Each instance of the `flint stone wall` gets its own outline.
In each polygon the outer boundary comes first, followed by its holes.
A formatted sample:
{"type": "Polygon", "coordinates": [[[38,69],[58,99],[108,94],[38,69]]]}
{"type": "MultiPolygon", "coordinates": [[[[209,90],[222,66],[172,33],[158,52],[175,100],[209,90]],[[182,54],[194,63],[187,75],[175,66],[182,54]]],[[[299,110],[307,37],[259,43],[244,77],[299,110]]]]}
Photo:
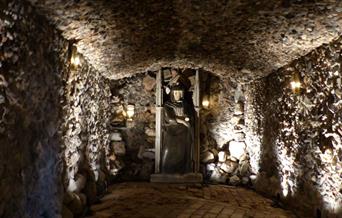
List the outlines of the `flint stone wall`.
{"type": "Polygon", "coordinates": [[[154,156],[155,134],[155,73],[150,72],[111,82],[112,97],[111,104],[113,115],[111,118],[112,127],[111,128],[111,146],[113,153],[110,159],[112,173],[116,174],[115,180],[123,181],[142,180],[149,181],[150,176],[154,171],[154,156]],[[134,104],[135,113],[132,121],[127,121],[125,114],[128,104],[134,104]]]}
{"type": "Polygon", "coordinates": [[[60,103],[63,84],[62,79],[67,70],[67,52],[68,44],[59,35],[44,19],[36,15],[32,7],[20,1],[5,1],[0,2],[0,217],[56,217],[60,213],[62,193],[61,168],[60,160],[61,150],[60,146],[61,140],[59,132],[61,109],[60,103]]]}
{"type": "Polygon", "coordinates": [[[107,185],[107,179],[109,175],[109,158],[110,154],[109,145],[108,123],[110,115],[110,109],[109,105],[110,99],[110,88],[107,80],[100,75],[98,71],[91,67],[81,56],[81,65],[76,69],[72,69],[66,79],[66,85],[64,90],[63,115],[63,123],[62,127],[63,133],[63,146],[64,154],[63,158],[65,166],[65,170],[63,176],[66,193],[63,200],[64,205],[63,210],[64,213],[71,212],[75,215],[80,215],[84,213],[86,206],[95,202],[97,195],[105,192],[107,185]]]}
{"type": "Polygon", "coordinates": [[[341,38],[334,42],[322,46],[267,77],[250,85],[247,94],[247,123],[248,128],[247,135],[248,148],[253,152],[252,158],[259,175],[254,186],[258,191],[277,196],[297,211],[303,212],[300,217],[308,216],[337,217],[342,215],[342,126],[342,95],[341,72],[341,38]],[[289,86],[295,72],[300,75],[302,87],[301,93],[295,95],[289,86]]]}
{"type": "Polygon", "coordinates": [[[109,174],[109,163],[106,157],[110,155],[108,133],[109,102],[110,90],[106,80],[81,57],[82,65],[76,69],[70,70],[70,57],[71,43],[63,39],[57,31],[29,5],[19,1],[2,1],[0,7],[0,140],[0,217],[57,217],[61,214],[65,216],[80,215],[85,211],[86,206],[96,200],[96,195],[106,190],[106,178],[109,174]]]}
{"type": "Polygon", "coordinates": [[[248,79],[268,75],[271,71],[287,64],[326,42],[331,41],[341,33],[340,19],[342,12],[342,3],[338,1],[279,0],[261,0],[257,1],[243,0],[182,1],[146,0],[142,1],[128,0],[107,1],[103,0],[93,1],[82,1],[66,0],[62,1],[48,0],[41,1],[33,0],[28,0],[43,14],[52,21],[67,39],[78,39],[77,45],[88,61],[98,70],[112,79],[118,79],[136,73],[148,70],[154,71],[166,66],[170,67],[189,68],[202,67],[209,71],[225,76],[235,75],[248,79]]]}

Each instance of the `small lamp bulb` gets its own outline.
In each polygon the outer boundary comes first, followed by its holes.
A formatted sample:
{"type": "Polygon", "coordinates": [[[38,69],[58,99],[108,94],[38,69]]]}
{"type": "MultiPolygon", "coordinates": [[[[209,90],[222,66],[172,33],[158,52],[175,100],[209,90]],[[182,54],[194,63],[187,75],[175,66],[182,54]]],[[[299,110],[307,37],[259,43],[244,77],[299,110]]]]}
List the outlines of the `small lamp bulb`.
{"type": "Polygon", "coordinates": [[[76,55],[73,60],[73,65],[75,66],[79,66],[80,64],[80,59],[78,55],[76,55]]]}
{"type": "Polygon", "coordinates": [[[128,120],[132,120],[132,119],[134,115],[134,105],[127,105],[127,111],[126,112],[128,120]]]}
{"type": "Polygon", "coordinates": [[[70,61],[73,68],[75,69],[81,65],[81,62],[80,55],[77,51],[77,47],[75,45],[74,47],[73,45],[72,50],[70,61]]]}
{"type": "Polygon", "coordinates": [[[297,89],[301,88],[301,83],[298,81],[292,81],[291,84],[291,88],[293,89],[297,89]]]}
{"type": "Polygon", "coordinates": [[[210,103],[208,97],[207,96],[203,98],[202,103],[203,108],[208,109],[210,105],[210,103]]]}
{"type": "Polygon", "coordinates": [[[293,93],[298,94],[300,93],[302,87],[301,80],[300,76],[298,72],[295,72],[292,76],[292,78],[290,84],[291,88],[293,92],[293,93]]]}

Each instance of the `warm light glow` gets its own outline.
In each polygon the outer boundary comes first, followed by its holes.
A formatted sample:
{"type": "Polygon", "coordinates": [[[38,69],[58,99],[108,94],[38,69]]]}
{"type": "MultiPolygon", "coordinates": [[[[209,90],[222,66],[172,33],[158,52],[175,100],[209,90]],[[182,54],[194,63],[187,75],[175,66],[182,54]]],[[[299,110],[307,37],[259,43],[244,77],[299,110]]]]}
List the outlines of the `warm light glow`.
{"type": "Polygon", "coordinates": [[[75,69],[81,65],[80,55],[79,55],[77,51],[77,47],[75,46],[73,46],[72,49],[70,63],[71,61],[71,66],[75,69]]]}
{"type": "MultiPolygon", "coordinates": [[[[294,165],[295,161],[295,157],[290,155],[287,155],[287,151],[283,149],[280,148],[284,146],[283,142],[281,142],[279,138],[276,140],[276,144],[280,146],[276,148],[275,152],[278,160],[281,164],[281,168],[279,168],[279,176],[281,188],[282,193],[283,197],[293,196],[297,191],[297,182],[298,178],[297,178],[292,175],[296,175],[300,174],[299,169],[297,169],[294,165]]],[[[283,132],[293,131],[293,129],[289,129],[283,128],[283,132]]]]}
{"type": "Polygon", "coordinates": [[[229,144],[229,152],[231,156],[236,158],[239,159],[245,154],[245,151],[246,147],[245,143],[241,142],[231,141],[229,144]]]}
{"type": "Polygon", "coordinates": [[[128,120],[132,120],[132,119],[134,115],[134,109],[135,111],[134,105],[127,105],[127,109],[126,114],[127,114],[128,120]]]}
{"type": "Polygon", "coordinates": [[[122,115],[125,117],[127,117],[127,114],[125,110],[122,110],[122,115]]]}
{"type": "Polygon", "coordinates": [[[291,84],[291,88],[295,90],[296,89],[302,88],[301,87],[301,83],[298,81],[292,81],[291,84]]]}
{"type": "Polygon", "coordinates": [[[301,81],[301,77],[300,77],[299,73],[294,73],[292,76],[292,78],[290,84],[292,90],[295,94],[299,94],[302,87],[301,81]]]}
{"type": "Polygon", "coordinates": [[[71,58],[71,61],[72,65],[77,66],[81,65],[80,64],[80,59],[78,55],[76,55],[76,56],[71,58]]]}
{"type": "Polygon", "coordinates": [[[210,100],[209,102],[208,96],[204,96],[202,101],[202,105],[204,109],[208,109],[210,105],[210,100]]]}

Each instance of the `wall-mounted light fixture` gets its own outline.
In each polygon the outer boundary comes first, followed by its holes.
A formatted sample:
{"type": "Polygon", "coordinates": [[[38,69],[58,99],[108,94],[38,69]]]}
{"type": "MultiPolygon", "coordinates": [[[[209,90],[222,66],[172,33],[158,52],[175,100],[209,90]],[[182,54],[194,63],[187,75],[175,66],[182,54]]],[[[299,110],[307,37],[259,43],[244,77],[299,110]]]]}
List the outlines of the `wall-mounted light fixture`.
{"type": "Polygon", "coordinates": [[[300,76],[298,72],[295,72],[292,76],[290,84],[291,88],[293,92],[293,93],[298,94],[300,93],[302,86],[300,76]]]}
{"type": "Polygon", "coordinates": [[[210,103],[209,96],[208,95],[204,95],[202,101],[202,106],[204,109],[208,109],[210,107],[210,103]]]}
{"type": "Polygon", "coordinates": [[[73,69],[77,69],[81,64],[80,55],[77,51],[77,47],[76,46],[72,46],[71,57],[70,61],[71,65],[71,66],[73,69]]]}
{"type": "Polygon", "coordinates": [[[133,118],[135,111],[135,106],[132,104],[128,104],[126,110],[127,117],[128,119],[126,120],[131,121],[133,120],[133,118]]]}

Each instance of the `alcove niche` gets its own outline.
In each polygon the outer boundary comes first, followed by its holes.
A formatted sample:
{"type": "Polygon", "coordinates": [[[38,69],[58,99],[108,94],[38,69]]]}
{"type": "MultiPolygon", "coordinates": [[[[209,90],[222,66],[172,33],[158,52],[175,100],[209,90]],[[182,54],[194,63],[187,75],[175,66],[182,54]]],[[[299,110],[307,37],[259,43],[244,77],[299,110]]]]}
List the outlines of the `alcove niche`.
{"type": "MultiPolygon", "coordinates": [[[[200,82],[200,107],[199,136],[200,142],[198,171],[203,177],[203,181],[207,183],[217,183],[248,186],[251,184],[250,177],[252,173],[245,141],[244,124],[244,102],[243,87],[230,79],[224,78],[202,69],[196,69],[162,68],[161,72],[164,80],[163,89],[167,87],[175,72],[187,78],[191,84],[189,91],[192,96],[193,104],[195,100],[196,72],[198,73],[200,82]]],[[[131,77],[111,81],[110,85],[111,91],[111,100],[110,135],[111,145],[108,159],[113,182],[132,181],[149,181],[151,176],[155,171],[156,112],[156,79],[158,72],[144,72],[131,77]]],[[[164,101],[169,97],[164,92],[164,101]]]]}

